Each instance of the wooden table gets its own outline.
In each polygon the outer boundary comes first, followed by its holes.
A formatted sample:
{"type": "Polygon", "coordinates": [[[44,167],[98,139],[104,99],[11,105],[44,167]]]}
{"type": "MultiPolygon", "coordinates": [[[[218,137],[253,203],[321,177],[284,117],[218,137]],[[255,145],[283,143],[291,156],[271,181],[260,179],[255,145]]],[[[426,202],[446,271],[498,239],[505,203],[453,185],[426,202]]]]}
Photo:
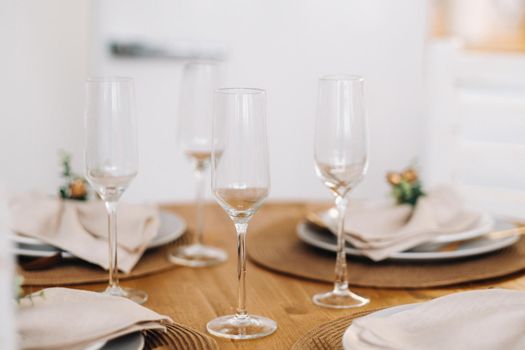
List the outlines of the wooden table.
{"type": "MultiPolygon", "coordinates": [[[[210,203],[206,208],[205,242],[225,249],[230,256],[227,262],[219,266],[207,268],[196,268],[178,267],[169,271],[133,280],[122,282],[124,286],[139,288],[148,292],[149,298],[146,306],[160,313],[168,315],[178,322],[204,332],[206,323],[217,316],[233,313],[236,303],[237,282],[236,277],[236,238],[232,222],[218,205],[210,203]]],[[[325,322],[350,314],[356,310],[336,310],[321,308],[312,303],[311,296],[321,291],[326,291],[332,287],[328,284],[309,281],[290,277],[271,272],[257,266],[248,262],[247,283],[248,312],[269,317],[277,321],[278,329],[273,335],[258,340],[242,341],[217,340],[221,349],[289,349],[297,339],[311,329],[325,322]]],[[[495,286],[525,290],[525,276],[521,274],[507,279],[450,288],[411,290],[403,290],[360,288],[351,288],[356,292],[371,298],[371,303],[358,310],[363,310],[426,300],[457,291],[495,286]]],[[[291,203],[269,203],[264,205],[254,217],[248,229],[261,229],[279,215],[300,214],[324,206],[319,204],[291,203]]],[[[164,207],[183,216],[192,228],[194,214],[192,205],[170,205],[164,207]]],[[[105,285],[79,285],[80,289],[101,290],[105,285]]]]}

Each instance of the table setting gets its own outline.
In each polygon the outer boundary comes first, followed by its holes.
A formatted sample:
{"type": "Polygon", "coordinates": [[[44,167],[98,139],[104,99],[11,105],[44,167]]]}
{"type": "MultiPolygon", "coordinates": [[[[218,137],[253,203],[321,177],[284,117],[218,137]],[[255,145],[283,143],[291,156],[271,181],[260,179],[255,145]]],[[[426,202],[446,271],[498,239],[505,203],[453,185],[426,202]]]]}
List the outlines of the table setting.
{"type": "MultiPolygon", "coordinates": [[[[351,272],[351,284],[374,287],[410,288],[443,286],[507,275],[522,269],[523,229],[509,219],[495,218],[483,211],[470,211],[462,206],[457,193],[449,187],[439,187],[425,199],[435,200],[435,209],[426,202],[418,203],[415,208],[388,200],[376,201],[354,201],[346,215],[347,221],[354,223],[345,228],[346,247],[344,252],[356,258],[349,261],[351,272]],[[444,218],[447,214],[462,213],[452,217],[455,225],[463,219],[466,226],[452,233],[439,227],[439,218],[432,213],[438,213],[444,218]],[[383,217],[384,221],[370,224],[374,217],[383,217]],[[401,239],[397,235],[411,235],[401,239]],[[389,233],[382,237],[381,230],[389,233]],[[363,238],[373,237],[368,242],[363,238]]],[[[319,211],[310,211],[301,217],[278,224],[287,228],[281,230],[281,234],[271,234],[274,239],[265,239],[257,233],[253,237],[255,247],[249,254],[255,262],[274,270],[302,277],[323,281],[329,280],[333,272],[328,260],[328,253],[337,251],[334,223],[337,219],[337,212],[332,208],[319,211]],[[281,259],[279,254],[266,254],[272,248],[292,255],[293,259],[281,259]],[[313,258],[317,263],[309,265],[313,258]]]]}
{"type": "Polygon", "coordinates": [[[490,349],[500,346],[510,349],[518,349],[524,346],[521,326],[509,326],[522,324],[524,315],[521,310],[523,305],[523,292],[492,289],[493,290],[464,292],[438,298],[428,302],[414,305],[407,305],[386,309],[355,320],[345,333],[343,337],[343,348],[368,349],[377,347],[413,349],[422,347],[426,349],[457,348],[467,348],[490,349]],[[451,338],[449,334],[458,334],[451,338]]]}
{"type": "Polygon", "coordinates": [[[29,349],[36,348],[48,348],[52,349],[67,348],[84,348],[91,344],[103,346],[107,339],[115,338],[124,335],[135,333],[139,330],[165,330],[162,323],[172,321],[167,317],[159,315],[124,298],[114,297],[92,292],[73,290],[65,288],[48,288],[38,294],[21,300],[19,314],[21,347],[29,349]],[[37,322],[43,319],[55,320],[53,322],[37,322]],[[29,326],[38,324],[38,328],[29,326]],[[79,323],[79,314],[82,319],[79,323]],[[73,323],[77,327],[72,327],[73,323]]]}
{"type": "MultiPolygon", "coordinates": [[[[14,195],[9,202],[11,217],[11,232],[8,237],[13,243],[13,253],[25,257],[21,264],[25,271],[24,275],[29,283],[35,285],[61,285],[57,275],[61,275],[72,284],[105,280],[108,276],[100,269],[108,269],[106,247],[107,227],[104,205],[101,201],[80,202],[60,200],[39,194],[14,195]],[[73,274],[68,276],[67,266],[77,266],[78,274],[85,276],[75,278],[73,274]],[[27,222],[28,215],[32,215],[35,219],[27,222]],[[38,273],[39,278],[32,279],[38,273]],[[49,272],[46,279],[45,271],[49,272]]],[[[118,247],[119,265],[125,279],[171,266],[165,259],[161,251],[165,250],[176,241],[180,244],[185,240],[186,226],[185,220],[175,213],[168,212],[151,205],[124,204],[121,209],[123,213],[119,218],[119,224],[127,233],[128,242],[120,242],[118,247]]]]}
{"type": "Polygon", "coordinates": [[[473,348],[484,349],[493,349],[501,347],[508,349],[519,349],[523,347],[523,331],[519,323],[524,314],[520,309],[523,302],[523,292],[501,289],[488,289],[456,293],[420,303],[408,304],[387,308],[371,312],[362,312],[355,315],[341,318],[321,326],[303,337],[294,345],[292,349],[312,349],[329,348],[346,349],[440,349],[444,348],[457,349],[473,348]]]}
{"type": "Polygon", "coordinates": [[[382,198],[355,199],[349,195],[367,175],[369,160],[369,141],[363,77],[355,75],[327,75],[319,78],[312,169],[333,196],[333,203],[265,203],[271,191],[270,156],[266,125],[267,91],[259,88],[224,87],[218,78],[216,62],[189,62],[183,69],[180,115],[180,148],[188,159],[195,177],[195,202],[191,204],[160,204],[128,203],[121,198],[140,171],[133,78],[91,78],[86,81],[84,176],[73,173],[66,156],[63,175],[68,179],[55,196],[36,192],[10,194],[6,202],[10,225],[6,235],[18,260],[17,337],[19,349],[132,349],[370,349],[497,349],[525,348],[525,281],[521,275],[525,269],[525,232],[520,223],[465,204],[460,190],[449,184],[426,188],[415,166],[385,174],[392,193],[382,198]],[[206,182],[210,182],[215,205],[204,202],[206,182]]]}
{"type": "MultiPolygon", "coordinates": [[[[460,196],[450,188],[442,187],[434,190],[414,206],[391,203],[379,204],[355,203],[354,207],[348,209],[345,231],[345,238],[355,250],[350,250],[350,254],[366,256],[374,261],[382,261],[386,259],[446,259],[454,256],[461,257],[478,254],[474,251],[449,249],[450,254],[438,254],[446,252],[444,245],[448,244],[448,248],[454,248],[448,243],[459,242],[463,242],[483,237],[496,229],[502,230],[514,227],[513,223],[499,221],[497,229],[493,218],[490,214],[483,212],[469,211],[462,207],[460,196]],[[382,218],[381,222],[375,222],[373,218],[382,218]]],[[[319,214],[319,219],[314,218],[319,228],[327,228],[334,233],[332,211],[328,210],[319,214]]],[[[486,252],[514,244],[517,237],[513,235],[512,239],[494,242],[494,247],[488,246],[482,252],[486,252]]],[[[301,227],[302,236],[306,239],[310,238],[308,227],[301,227]]]]}

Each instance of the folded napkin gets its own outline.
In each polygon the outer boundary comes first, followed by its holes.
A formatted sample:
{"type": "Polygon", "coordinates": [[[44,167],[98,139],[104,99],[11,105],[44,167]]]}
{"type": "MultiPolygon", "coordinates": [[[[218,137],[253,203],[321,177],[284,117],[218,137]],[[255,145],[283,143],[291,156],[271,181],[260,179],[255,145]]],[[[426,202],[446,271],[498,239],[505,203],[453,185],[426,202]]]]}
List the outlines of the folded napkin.
{"type": "Polygon", "coordinates": [[[83,349],[89,345],[97,342],[110,340],[126,334],[147,329],[165,329],[161,322],[172,322],[170,318],[156,313],[125,298],[110,296],[99,293],[63,288],[50,288],[43,291],[43,296],[33,296],[30,300],[26,298],[21,301],[18,312],[18,320],[19,344],[21,349],[60,349],[64,350],[83,349]]]}
{"type": "Polygon", "coordinates": [[[439,235],[459,232],[473,228],[479,223],[480,214],[470,211],[465,208],[459,195],[449,187],[440,187],[419,198],[415,208],[407,204],[399,205],[390,203],[382,205],[368,206],[354,202],[350,202],[345,223],[345,238],[365,255],[376,261],[384,260],[394,253],[404,251],[430,240],[439,235]]]}
{"type": "MultiPolygon", "coordinates": [[[[10,221],[11,229],[19,234],[36,238],[46,243],[64,250],[82,259],[108,269],[108,220],[105,207],[102,201],[79,202],[61,199],[32,193],[14,196],[9,200],[10,221]]],[[[140,205],[120,204],[118,210],[117,224],[118,230],[118,264],[120,270],[129,273],[138,261],[150,242],[157,234],[160,222],[157,208],[152,206],[140,205]]]]}
{"type": "Polygon", "coordinates": [[[393,314],[384,316],[374,316],[374,314],[355,320],[343,337],[344,349],[361,350],[375,349],[394,350],[418,350],[422,349],[429,350],[500,349],[510,350],[525,349],[525,292],[499,289],[472,291],[453,294],[420,304],[415,304],[411,307],[393,314]]]}

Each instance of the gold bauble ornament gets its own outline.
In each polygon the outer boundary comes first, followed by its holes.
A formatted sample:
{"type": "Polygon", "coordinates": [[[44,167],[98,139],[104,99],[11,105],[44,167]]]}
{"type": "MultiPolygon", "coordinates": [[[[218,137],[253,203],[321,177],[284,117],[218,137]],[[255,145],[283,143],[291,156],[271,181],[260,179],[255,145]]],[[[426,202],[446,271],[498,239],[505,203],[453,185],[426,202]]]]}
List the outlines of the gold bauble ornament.
{"type": "Polygon", "coordinates": [[[395,186],[400,184],[402,180],[402,178],[400,174],[395,172],[388,172],[387,175],[387,180],[390,184],[395,186]]]}
{"type": "Polygon", "coordinates": [[[86,196],[87,192],[87,190],[85,182],[81,179],[75,179],[69,184],[70,196],[73,198],[82,198],[86,196]]]}
{"type": "Polygon", "coordinates": [[[417,174],[415,170],[409,168],[402,173],[402,178],[406,181],[410,183],[414,183],[418,178],[417,174]]]}

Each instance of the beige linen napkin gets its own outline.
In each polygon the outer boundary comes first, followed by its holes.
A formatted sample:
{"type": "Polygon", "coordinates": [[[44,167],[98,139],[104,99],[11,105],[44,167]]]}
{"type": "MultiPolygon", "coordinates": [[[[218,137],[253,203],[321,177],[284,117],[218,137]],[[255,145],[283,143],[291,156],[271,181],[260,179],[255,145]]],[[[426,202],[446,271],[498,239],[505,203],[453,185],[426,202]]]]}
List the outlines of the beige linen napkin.
{"type": "Polygon", "coordinates": [[[101,341],[106,341],[130,333],[146,329],[164,329],[160,321],[172,322],[170,318],[156,313],[125,298],[110,296],[100,293],[62,288],[51,288],[43,290],[43,297],[35,296],[30,300],[26,298],[20,303],[18,313],[18,329],[21,349],[61,349],[65,350],[82,349],[91,344],[101,341]]]}
{"type": "Polygon", "coordinates": [[[375,349],[430,350],[459,350],[470,349],[485,350],[502,349],[509,350],[525,349],[525,292],[500,289],[491,289],[458,293],[438,298],[428,302],[416,304],[411,308],[386,316],[374,316],[374,314],[355,320],[343,337],[344,349],[361,350],[375,349]]]}
{"type": "Polygon", "coordinates": [[[357,203],[350,203],[345,223],[345,238],[365,255],[376,261],[384,260],[392,254],[410,249],[439,235],[460,232],[474,227],[479,223],[480,214],[467,210],[458,194],[449,187],[439,187],[419,199],[415,207],[408,205],[387,204],[372,206],[367,206],[357,203]]]}
{"type": "MultiPolygon", "coordinates": [[[[32,193],[13,196],[9,202],[11,229],[20,234],[36,238],[46,243],[62,249],[82,259],[108,269],[108,221],[106,212],[103,202],[99,201],[82,202],[66,201],[51,197],[32,193]]],[[[117,224],[118,230],[118,259],[119,269],[128,274],[141,257],[151,240],[156,236],[160,223],[159,219],[158,208],[152,206],[140,205],[120,204],[118,210],[117,224]]]]}

